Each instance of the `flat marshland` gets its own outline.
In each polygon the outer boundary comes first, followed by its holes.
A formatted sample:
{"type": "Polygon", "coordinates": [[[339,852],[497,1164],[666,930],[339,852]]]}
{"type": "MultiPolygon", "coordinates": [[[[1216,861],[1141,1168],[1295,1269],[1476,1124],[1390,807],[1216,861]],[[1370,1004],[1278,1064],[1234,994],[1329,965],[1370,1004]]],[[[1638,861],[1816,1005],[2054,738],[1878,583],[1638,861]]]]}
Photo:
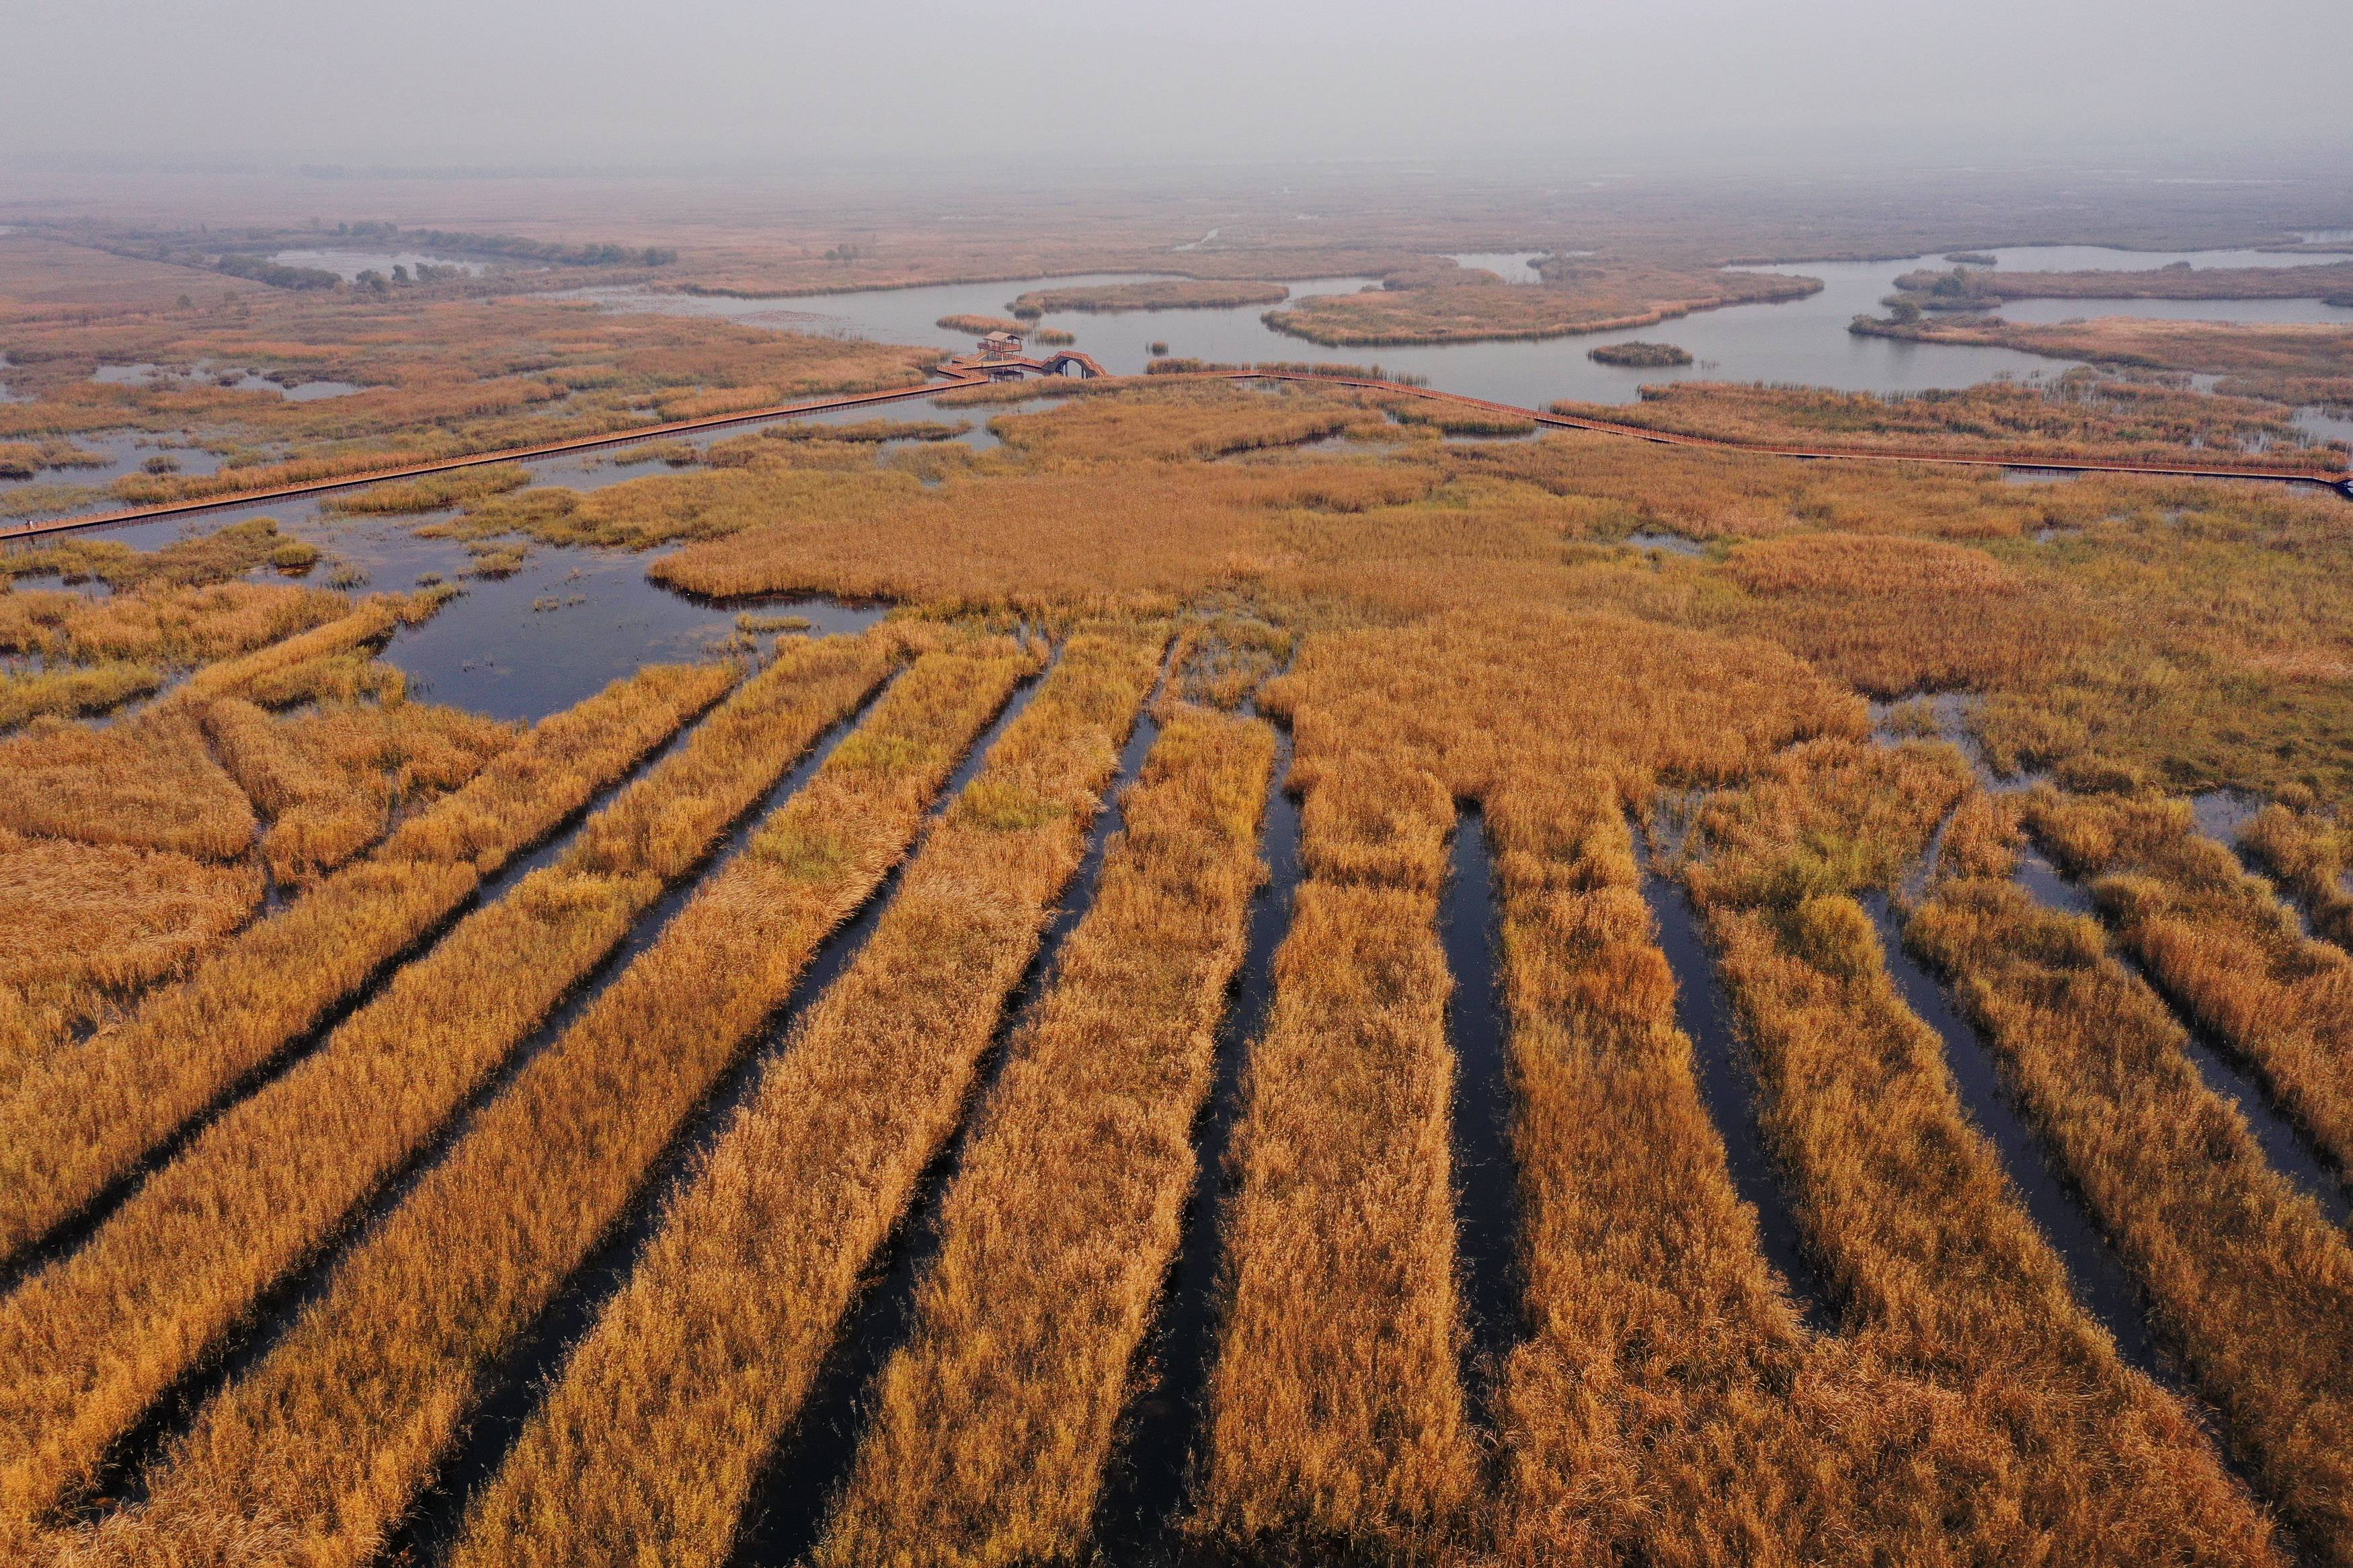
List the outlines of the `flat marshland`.
{"type": "MultiPolygon", "coordinates": [[[[275,511],[13,544],[0,573],[0,1555],[58,1568],[1086,1563],[2353,1564],[2353,1247],[2337,1219],[2353,1161],[2353,509],[2318,486],[1798,460],[1548,429],[1507,408],[1417,399],[1337,363],[1303,383],[1159,374],[971,384],[874,408],[402,479],[275,511]],[[463,700],[587,650],[598,675],[497,719],[463,700]]],[[[5,495],[17,513],[171,498],[921,380],[938,349],[549,296],[603,262],[543,236],[539,283],[426,274],[377,291],[98,230],[0,236],[5,495]]],[[[638,303],[969,279],[918,323],[978,332],[1064,312],[1082,348],[1135,310],[1240,311],[1335,344],[1525,340],[1792,306],[1812,279],[1737,268],[1624,220],[1598,258],[1545,233],[1529,283],[1449,261],[1504,250],[1420,217],[1306,248],[1242,210],[1221,224],[915,246],[913,227],[800,251],[629,239],[638,303]]],[[[2047,348],[2098,367],[1911,395],[1705,377],[1577,412],[1735,442],[2059,463],[2104,458],[2342,466],[2308,414],[2345,371],[2332,329],[2159,321],[2026,328],[1943,311],[1887,331],[2047,348]]],[[[1844,246],[1992,246],[1843,218],[1844,246]]]]}

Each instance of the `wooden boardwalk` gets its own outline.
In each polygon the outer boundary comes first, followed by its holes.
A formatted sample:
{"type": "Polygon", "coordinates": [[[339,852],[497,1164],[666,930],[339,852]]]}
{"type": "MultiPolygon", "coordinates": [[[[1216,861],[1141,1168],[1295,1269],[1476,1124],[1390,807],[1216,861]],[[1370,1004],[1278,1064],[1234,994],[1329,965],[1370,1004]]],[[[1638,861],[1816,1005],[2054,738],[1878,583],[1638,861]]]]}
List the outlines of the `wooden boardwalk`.
{"type": "MultiPolygon", "coordinates": [[[[482,466],[543,458],[798,416],[884,404],[988,384],[1010,374],[1106,374],[1094,361],[1082,353],[1066,351],[1045,358],[953,359],[941,365],[936,378],[914,385],[765,406],[723,415],[207,497],[31,523],[0,533],[0,542],[295,499],[482,466]]],[[[2222,467],[2093,459],[2060,460],[2042,456],[1956,455],[1930,450],[1863,450],[1738,442],[1533,409],[1388,380],[1242,368],[1177,373],[1137,381],[1266,380],[1335,385],[1423,399],[1534,421],[1538,426],[1595,432],[1659,444],[1778,458],[2239,479],[2323,486],[2353,499],[2353,479],[2346,471],[2290,466],[2222,467]]]]}

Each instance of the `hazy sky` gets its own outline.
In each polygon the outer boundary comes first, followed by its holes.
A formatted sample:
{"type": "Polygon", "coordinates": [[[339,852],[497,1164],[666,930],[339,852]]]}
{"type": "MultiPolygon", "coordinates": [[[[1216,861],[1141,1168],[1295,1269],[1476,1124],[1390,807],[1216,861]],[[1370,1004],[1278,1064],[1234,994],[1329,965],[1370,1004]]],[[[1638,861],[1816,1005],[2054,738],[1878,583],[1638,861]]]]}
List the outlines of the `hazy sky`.
{"type": "Polygon", "coordinates": [[[0,0],[9,65],[0,100],[0,159],[444,164],[801,164],[934,159],[1098,163],[1627,153],[1645,143],[1741,153],[1781,147],[1862,157],[2004,154],[2353,150],[2353,0],[1490,0],[1476,5],[1402,0],[826,0],[826,4],[630,0],[0,0]]]}

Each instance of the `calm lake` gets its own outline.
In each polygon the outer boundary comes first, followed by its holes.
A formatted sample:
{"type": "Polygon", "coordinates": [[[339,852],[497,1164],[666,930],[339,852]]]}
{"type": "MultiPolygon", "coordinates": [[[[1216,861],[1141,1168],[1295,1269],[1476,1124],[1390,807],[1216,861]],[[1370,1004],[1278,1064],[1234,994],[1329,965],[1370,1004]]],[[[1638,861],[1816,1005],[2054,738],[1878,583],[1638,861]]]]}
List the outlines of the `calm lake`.
{"type": "MultiPolygon", "coordinates": [[[[1075,346],[1117,374],[1141,373],[1158,341],[1173,354],[1221,362],[1348,361],[1420,376],[1441,389],[1534,407],[1562,399],[1619,404],[1635,402],[1641,385],[1683,378],[1796,383],[1892,394],[1965,386],[2001,374],[2051,377],[2070,363],[2002,349],[1920,344],[1852,335],[1845,328],[1857,313],[1883,314],[1882,300],[1903,272],[1949,264],[1930,256],[1897,261],[1795,264],[1757,269],[1821,279],[1824,289],[1801,300],[1708,310],[1637,329],[1529,342],[1330,348],[1275,331],[1261,321],[1268,307],[1052,314],[1046,322],[1076,336],[1075,346]],[[1695,355],[1694,365],[1668,370],[1606,366],[1587,357],[1594,346],[1632,340],[1672,342],[1695,355]]],[[[967,349],[970,336],[937,327],[939,318],[955,314],[1001,315],[1032,280],[761,299],[701,297],[629,289],[586,289],[571,294],[617,309],[718,316],[758,326],[967,349]]],[[[2313,300],[2247,301],[2030,300],[2004,309],[2008,319],[2039,322],[2118,314],[2244,321],[2338,321],[2353,326],[2353,312],[2313,300]]],[[[2165,253],[2049,246],[1991,251],[2009,270],[2147,269],[2185,260],[2197,268],[2316,265],[2345,258],[2232,250],[2165,253]]],[[[1534,281],[1531,252],[1457,256],[1517,283],[1534,281]]],[[[1377,280],[1340,276],[1290,283],[1292,298],[1355,291],[1377,280]]],[[[1053,279],[1056,288],[1140,281],[1157,273],[1053,279]]]]}
{"type": "MultiPolygon", "coordinates": [[[[1901,272],[1945,262],[1936,256],[1906,261],[1794,265],[1766,269],[1822,279],[1826,288],[1806,300],[1706,311],[1635,330],[1533,342],[1334,350],[1280,334],[1262,324],[1263,307],[1057,315],[1047,319],[1113,373],[1140,373],[1159,341],[1173,353],[1224,362],[1288,360],[1368,362],[1448,390],[1535,407],[1557,399],[1627,404],[1643,384],[1689,377],[1802,383],[1859,391],[1905,392],[1970,384],[1998,375],[2052,377],[2068,363],[2001,350],[1906,343],[1848,333],[1854,314],[1875,312],[1901,272]],[[1679,370],[1615,368],[1592,363],[1588,349],[1629,339],[1673,342],[1697,360],[1679,370]]],[[[109,535],[145,548],[264,514],[366,575],[369,589],[406,590],[426,575],[464,584],[466,591],[425,625],[398,632],[384,657],[408,674],[416,695],[510,719],[532,720],[577,701],[649,660],[701,658],[733,632],[738,606],[700,604],[649,582],[643,554],[599,549],[533,547],[520,571],[501,580],[463,579],[470,559],[461,544],[416,533],[430,518],[345,520],[306,500],[109,530],[109,535]]],[[[756,326],[955,348],[969,348],[970,337],[935,325],[946,314],[1001,315],[1032,280],[765,299],[700,297],[631,289],[582,289],[566,294],[613,309],[720,317],[756,326]]],[[[2255,321],[2353,321],[2353,313],[2308,300],[2112,301],[2023,300],[2003,311],[2013,321],[2055,321],[2109,313],[2255,321]]],[[[2341,258],[2229,251],[2163,254],[2067,247],[2000,250],[2001,266],[2014,269],[2314,264],[2341,258]]],[[[79,437],[106,464],[0,483],[0,495],[23,483],[99,484],[166,455],[190,474],[212,471],[218,459],[154,436],[79,437]]],[[[538,482],[591,489],[664,471],[658,464],[622,464],[608,450],[534,462],[538,482]]],[[[927,397],[806,417],[827,422],[934,418],[972,424],[960,440],[987,447],[987,409],[942,409],[927,397]]],[[[798,600],[786,606],[823,632],[852,629],[880,617],[881,610],[798,600]]],[[[1519,283],[1534,282],[1533,253],[1477,253],[1456,258],[1519,283]]],[[[323,251],[281,254],[280,260],[357,270],[409,255],[323,251]]],[[[1290,283],[1293,300],[1377,286],[1370,278],[1339,277],[1290,283]]],[[[2353,437],[2353,422],[2306,411],[2302,422],[2322,436],[2353,437]]],[[[1138,281],[1131,273],[1053,279],[1057,288],[1138,281]]],[[[742,434],[739,426],[691,438],[697,446],[742,434]]],[[[108,377],[149,375],[150,366],[121,366],[108,377]]]]}

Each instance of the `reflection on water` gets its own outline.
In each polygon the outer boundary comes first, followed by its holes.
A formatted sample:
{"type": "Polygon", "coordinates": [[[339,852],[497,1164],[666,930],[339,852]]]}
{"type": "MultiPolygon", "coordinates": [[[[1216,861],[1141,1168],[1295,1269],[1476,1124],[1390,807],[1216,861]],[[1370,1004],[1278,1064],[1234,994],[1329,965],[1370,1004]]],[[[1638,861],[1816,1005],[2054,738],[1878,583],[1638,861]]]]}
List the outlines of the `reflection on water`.
{"type": "Polygon", "coordinates": [[[1654,549],[1692,557],[1704,556],[1708,548],[1703,542],[1680,535],[1646,530],[1639,530],[1626,536],[1622,543],[1639,549],[1654,549]]]}
{"type": "Polygon", "coordinates": [[[2281,323],[2310,323],[2353,326],[2353,308],[2329,306],[2317,298],[2250,300],[2137,300],[2029,299],[2006,300],[1995,312],[2010,322],[2039,325],[2123,315],[2147,319],[2225,322],[2240,324],[2281,323]]]}
{"type": "Polygon", "coordinates": [[[287,401],[304,402],[347,395],[363,390],[357,384],[329,380],[313,380],[289,386],[245,367],[221,367],[201,361],[185,373],[152,363],[141,363],[100,366],[90,379],[99,384],[145,386],[184,387],[204,383],[236,391],[269,392],[287,401]]]}
{"type": "MultiPolygon", "coordinates": [[[[333,560],[365,574],[359,592],[405,592],[427,576],[464,588],[428,621],[396,631],[382,658],[407,676],[412,695],[508,720],[532,721],[580,700],[651,661],[707,659],[734,632],[742,604],[708,604],[665,589],[644,575],[652,555],[614,550],[532,546],[521,570],[502,580],[465,578],[472,559],[459,541],[422,537],[415,530],[434,518],[348,519],[322,514],[316,498],[103,530],[96,535],[148,550],[254,517],[273,517],[284,532],[317,544],[333,560]]],[[[888,613],[882,606],[846,606],[820,599],[765,602],[762,608],[807,617],[813,636],[860,630],[888,613]]],[[[610,483],[648,470],[609,468],[596,476],[610,483]]],[[[265,565],[250,574],[257,583],[286,581],[265,565]]],[[[553,481],[580,484],[586,476],[549,474],[553,481]]],[[[323,564],[309,580],[326,577],[323,564]]]]}
{"type": "MultiPolygon", "coordinates": [[[[1685,379],[1796,383],[1853,391],[1900,393],[1967,386],[2000,375],[2046,381],[2069,368],[2069,361],[1997,348],[1922,343],[1855,336],[1845,329],[1856,314],[1877,314],[1902,273],[1947,266],[1940,254],[1892,261],[1792,264],[1761,270],[1820,279],[1825,288],[1804,300],[1711,310],[1638,328],[1537,341],[1333,348],[1279,333],[1262,324],[1265,307],[1055,315],[1051,324],[1076,334],[1076,346],[1115,374],[1141,373],[1156,341],[1174,354],[1219,362],[1316,361],[1377,362],[1388,371],[1424,376],[1433,387],[1534,407],[1559,399],[1616,404],[1632,403],[1642,385],[1685,379]],[[1695,356],[1689,367],[1645,368],[1602,365],[1587,357],[1592,347],[1631,340],[1670,341],[1695,356]]],[[[963,350],[970,338],[936,326],[939,317],[959,313],[1000,314],[1034,280],[941,286],[789,298],[724,299],[617,289],[574,291],[613,308],[718,316],[752,324],[963,350]]],[[[2015,270],[2146,269],[2186,260],[2197,267],[2315,265],[2340,258],[2248,251],[2137,252],[2090,247],[2042,247],[1994,250],[2003,268],[2015,270]]],[[[2312,301],[2019,301],[2003,313],[2020,321],[2125,314],[2170,314],[2183,302],[2201,307],[2206,319],[2321,321],[2348,316],[2312,301]]],[[[1333,278],[1290,283],[1292,300],[1378,286],[1371,278],[1333,278]]],[[[1053,279],[1056,288],[1134,282],[1169,274],[1105,274],[1053,279]]],[[[1455,259],[1497,269],[1537,253],[1465,253],[1455,259]]]]}
{"type": "Polygon", "coordinates": [[[11,489],[33,485],[100,485],[115,479],[149,469],[149,464],[170,463],[169,473],[201,476],[217,472],[222,461],[217,454],[197,447],[173,444],[174,438],[142,433],[121,433],[99,436],[78,435],[65,438],[77,447],[104,459],[94,465],[39,469],[27,479],[0,479],[0,498],[5,498],[11,489]]]}
{"type": "Polygon", "coordinates": [[[1493,273],[1507,284],[1534,284],[1543,280],[1532,264],[1550,252],[1514,252],[1511,253],[1453,253],[1447,258],[1465,268],[1483,269],[1493,273]]]}
{"type": "Polygon", "coordinates": [[[278,265],[331,270],[347,281],[354,280],[362,271],[373,270],[388,278],[395,265],[414,268],[420,265],[457,268],[472,276],[490,271],[490,264],[406,250],[387,251],[340,248],[280,250],[266,258],[278,265]]]}

